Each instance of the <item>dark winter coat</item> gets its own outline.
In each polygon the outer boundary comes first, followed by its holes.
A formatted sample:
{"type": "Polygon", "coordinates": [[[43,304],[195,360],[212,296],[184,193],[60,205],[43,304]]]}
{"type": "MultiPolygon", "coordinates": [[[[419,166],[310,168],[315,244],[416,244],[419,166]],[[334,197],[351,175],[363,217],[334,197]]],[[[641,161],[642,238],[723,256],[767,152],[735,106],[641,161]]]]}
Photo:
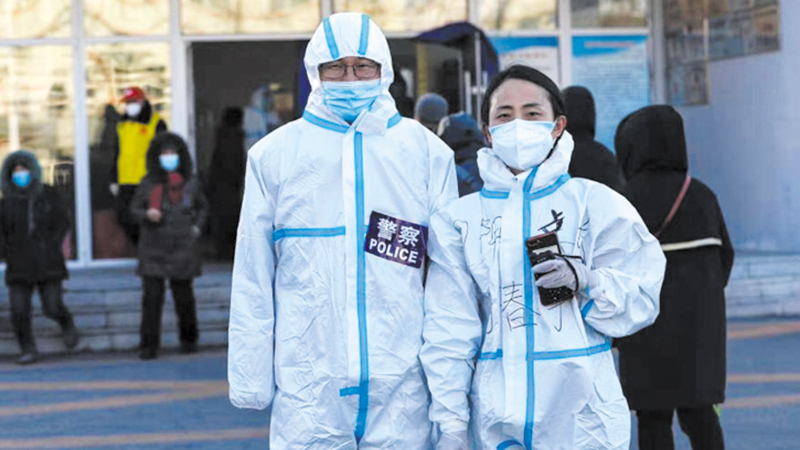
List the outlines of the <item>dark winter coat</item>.
{"type": "Polygon", "coordinates": [[[567,115],[567,130],[573,137],[575,144],[570,164],[568,169],[570,176],[590,179],[606,185],[619,193],[624,193],[625,181],[613,153],[603,145],[595,140],[596,113],[594,100],[591,94],[586,88],[574,86],[565,89],[563,93],[567,115]]]}
{"type": "Polygon", "coordinates": [[[480,176],[477,163],[477,151],[486,145],[480,129],[473,117],[465,113],[456,113],[446,117],[440,126],[439,134],[442,139],[454,152],[458,184],[459,196],[463,196],[481,190],[483,182],[480,176]]]}
{"type": "Polygon", "coordinates": [[[245,139],[242,110],[238,108],[230,108],[225,111],[222,125],[217,129],[215,146],[207,174],[207,190],[212,216],[222,228],[231,229],[235,232],[242,201],[246,160],[245,139]]]}
{"type": "Polygon", "coordinates": [[[185,143],[180,137],[172,133],[164,132],[155,136],[150,145],[147,155],[147,173],[137,188],[131,207],[132,216],[141,224],[138,252],[139,265],[137,272],[140,276],[147,276],[182,279],[190,279],[201,275],[202,260],[198,242],[199,232],[206,218],[208,205],[197,181],[193,174],[193,163],[185,143]],[[180,163],[177,171],[184,179],[184,199],[173,205],[166,196],[167,189],[164,187],[160,205],[162,217],[158,223],[154,223],[146,218],[146,213],[149,208],[151,191],[156,185],[168,183],[168,173],[160,166],[159,157],[164,148],[173,148],[178,152],[180,163]]]}
{"type": "Polygon", "coordinates": [[[53,187],[43,184],[41,169],[34,155],[26,151],[17,151],[10,154],[5,160],[2,167],[0,185],[4,196],[0,201],[0,248],[7,264],[5,276],[6,283],[37,283],[47,281],[63,280],[68,277],[62,245],[70,225],[69,215],[59,194],[53,187]],[[29,169],[31,173],[31,180],[26,188],[21,188],[12,182],[13,168],[20,164],[29,169]]]}
{"type": "MultiPolygon", "coordinates": [[[[726,319],[724,289],[730,276],[734,253],[715,194],[702,182],[692,179],[685,197],[674,217],[659,238],[667,258],[666,272],[660,299],[660,313],[654,325],[618,342],[620,376],[624,392],[631,408],[635,410],[663,410],[723,403],[726,380],[726,319]],[[688,248],[671,250],[677,244],[688,248]]],[[[629,116],[619,125],[615,141],[617,155],[626,177],[628,198],[637,209],[651,232],[655,233],[661,226],[669,212],[684,182],[688,166],[682,118],[671,106],[652,106],[641,109],[629,116]]]]}

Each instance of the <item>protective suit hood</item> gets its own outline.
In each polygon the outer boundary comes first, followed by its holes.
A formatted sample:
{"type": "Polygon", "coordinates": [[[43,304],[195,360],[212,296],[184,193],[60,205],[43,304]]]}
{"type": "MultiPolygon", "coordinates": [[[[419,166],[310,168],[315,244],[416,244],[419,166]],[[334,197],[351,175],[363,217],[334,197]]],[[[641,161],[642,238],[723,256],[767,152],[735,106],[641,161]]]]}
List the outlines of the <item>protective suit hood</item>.
{"type": "Polygon", "coordinates": [[[264,98],[272,95],[269,90],[266,86],[260,86],[251,94],[250,103],[250,107],[251,107],[257,110],[264,110],[264,98]]]}
{"type": "Polygon", "coordinates": [[[394,79],[391,56],[388,44],[384,35],[368,15],[359,13],[339,13],[326,18],[315,32],[307,47],[304,62],[312,90],[306,106],[306,112],[323,119],[350,127],[348,123],[332,112],[323,102],[322,87],[318,68],[320,64],[326,63],[347,57],[361,57],[371,59],[381,65],[381,94],[368,111],[364,112],[354,123],[360,132],[383,134],[388,126],[388,121],[398,114],[395,103],[389,92],[389,87],[394,79]]]}
{"type": "Polygon", "coordinates": [[[667,105],[655,105],[642,108],[626,117],[619,125],[615,137],[615,147],[617,154],[617,158],[624,172],[626,179],[630,180],[636,174],[643,171],[652,171],[656,170],[684,172],[688,171],[688,161],[683,123],[681,116],[675,109],[667,105]]]}

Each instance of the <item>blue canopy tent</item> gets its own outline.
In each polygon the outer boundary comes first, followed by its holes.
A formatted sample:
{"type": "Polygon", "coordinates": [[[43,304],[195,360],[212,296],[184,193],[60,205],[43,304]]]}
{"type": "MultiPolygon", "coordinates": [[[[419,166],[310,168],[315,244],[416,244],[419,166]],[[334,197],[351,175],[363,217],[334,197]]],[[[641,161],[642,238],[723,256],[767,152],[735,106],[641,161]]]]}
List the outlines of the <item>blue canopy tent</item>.
{"type": "MultiPolygon", "coordinates": [[[[497,53],[488,38],[482,30],[469,22],[456,22],[424,32],[412,39],[421,43],[437,44],[457,49],[462,54],[464,83],[463,102],[466,112],[473,115],[477,118],[479,115],[482,98],[488,79],[499,71],[499,63],[497,53]]],[[[298,70],[296,112],[298,117],[302,114],[311,90],[304,64],[301,58],[298,70]]]]}
{"type": "Polygon", "coordinates": [[[424,32],[414,39],[419,42],[437,44],[458,49],[463,56],[464,84],[463,96],[465,111],[479,119],[481,105],[485,89],[489,79],[499,71],[499,65],[498,56],[493,46],[483,31],[470,22],[457,22],[424,32]]]}

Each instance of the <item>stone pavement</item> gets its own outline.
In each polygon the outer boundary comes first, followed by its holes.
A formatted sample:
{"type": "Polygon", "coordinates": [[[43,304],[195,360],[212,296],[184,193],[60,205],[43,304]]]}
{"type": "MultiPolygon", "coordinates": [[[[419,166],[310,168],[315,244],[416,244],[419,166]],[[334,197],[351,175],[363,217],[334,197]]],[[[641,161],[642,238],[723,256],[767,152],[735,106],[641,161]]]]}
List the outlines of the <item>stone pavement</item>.
{"type": "Polygon", "coordinates": [[[134,449],[263,449],[268,447],[268,413],[260,411],[239,410],[231,406],[227,399],[225,350],[210,350],[190,356],[167,353],[155,361],[141,362],[132,354],[81,355],[77,358],[51,357],[36,365],[23,367],[14,366],[8,359],[0,364],[0,449],[54,449],[111,448],[134,449]]]}
{"type": "MultiPolygon", "coordinates": [[[[140,362],[133,353],[88,354],[73,356],[49,356],[36,366],[16,367],[11,357],[0,358],[0,449],[197,449],[268,449],[268,416],[267,412],[238,410],[230,405],[226,396],[226,358],[224,349],[212,349],[189,356],[167,352],[153,362],[140,362]]],[[[729,324],[729,376],[728,399],[723,408],[722,419],[728,450],[792,450],[800,448],[800,319],[734,320],[729,324]]],[[[675,443],[678,450],[689,450],[686,440],[679,432],[675,443]]]]}

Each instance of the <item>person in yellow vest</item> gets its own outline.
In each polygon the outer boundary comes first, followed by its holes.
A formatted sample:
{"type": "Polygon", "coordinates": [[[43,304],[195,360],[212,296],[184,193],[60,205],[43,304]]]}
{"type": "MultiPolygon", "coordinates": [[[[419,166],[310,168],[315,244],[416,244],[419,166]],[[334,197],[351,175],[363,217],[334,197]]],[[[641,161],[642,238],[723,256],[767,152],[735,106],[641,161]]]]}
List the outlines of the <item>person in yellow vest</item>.
{"type": "Polygon", "coordinates": [[[137,187],[146,173],[146,155],[150,142],[156,134],[167,131],[167,125],[147,100],[144,91],[138,87],[130,87],[125,89],[122,100],[125,104],[125,111],[117,127],[117,139],[116,152],[112,169],[110,191],[116,198],[118,222],[128,237],[134,244],[138,243],[139,225],[132,217],[130,211],[130,205],[137,187]]]}

